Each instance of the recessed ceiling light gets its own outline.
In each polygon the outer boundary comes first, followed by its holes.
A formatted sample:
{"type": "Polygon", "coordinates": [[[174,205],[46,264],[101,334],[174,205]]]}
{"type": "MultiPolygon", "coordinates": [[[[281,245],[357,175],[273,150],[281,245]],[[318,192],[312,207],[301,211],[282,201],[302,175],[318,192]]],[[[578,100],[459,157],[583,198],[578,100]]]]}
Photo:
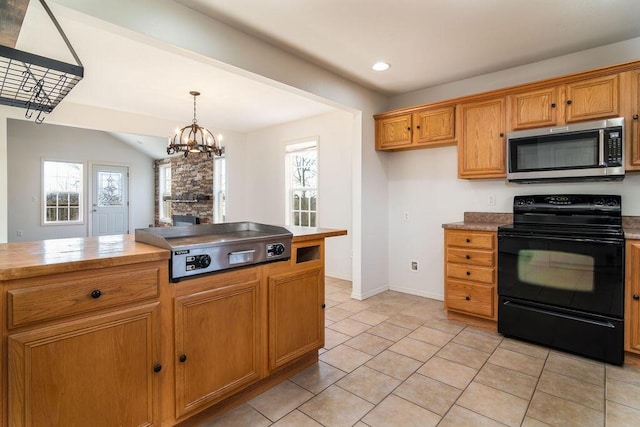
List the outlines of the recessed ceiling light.
{"type": "Polygon", "coordinates": [[[385,71],[389,69],[390,68],[390,64],[387,64],[389,63],[382,61],[380,61],[373,64],[372,69],[376,71],[385,71]]]}

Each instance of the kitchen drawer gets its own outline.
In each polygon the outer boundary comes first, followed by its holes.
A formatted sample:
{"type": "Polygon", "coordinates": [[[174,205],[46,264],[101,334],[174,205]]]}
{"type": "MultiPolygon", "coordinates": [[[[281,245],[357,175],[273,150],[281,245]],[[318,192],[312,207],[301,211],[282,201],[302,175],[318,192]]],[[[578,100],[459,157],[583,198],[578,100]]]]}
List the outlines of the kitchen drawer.
{"type": "Polygon", "coordinates": [[[493,268],[471,265],[459,264],[448,262],[447,265],[447,277],[462,279],[490,284],[495,284],[495,269],[493,268]]]}
{"type": "Polygon", "coordinates": [[[480,249],[494,249],[495,245],[494,232],[467,231],[468,230],[447,230],[446,237],[446,242],[447,246],[455,246],[480,249]]]}
{"type": "Polygon", "coordinates": [[[495,286],[469,283],[465,283],[454,281],[447,281],[445,299],[447,309],[460,311],[472,314],[493,318],[494,314],[495,286]]]}
{"type": "Polygon", "coordinates": [[[145,269],[113,274],[90,276],[62,282],[55,282],[27,288],[21,288],[8,291],[8,306],[9,328],[15,327],[40,321],[59,318],[158,297],[159,293],[159,268],[149,268],[145,269]]]}
{"type": "Polygon", "coordinates": [[[492,267],[495,266],[494,261],[494,251],[477,250],[464,248],[448,247],[447,250],[447,261],[460,264],[476,265],[488,267],[492,267]]]}

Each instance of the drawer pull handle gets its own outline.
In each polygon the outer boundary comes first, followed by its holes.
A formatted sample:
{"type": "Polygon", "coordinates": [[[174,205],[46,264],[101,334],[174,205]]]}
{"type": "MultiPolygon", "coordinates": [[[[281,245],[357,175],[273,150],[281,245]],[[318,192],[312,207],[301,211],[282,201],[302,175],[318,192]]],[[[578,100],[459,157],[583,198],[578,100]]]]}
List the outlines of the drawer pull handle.
{"type": "Polygon", "coordinates": [[[470,299],[470,296],[466,295],[468,296],[465,296],[465,300],[468,301],[470,301],[471,297],[470,299]]]}
{"type": "Polygon", "coordinates": [[[96,289],[97,290],[93,290],[90,295],[94,299],[100,298],[102,294],[100,290],[96,289]]]}
{"type": "Polygon", "coordinates": [[[467,260],[471,259],[471,256],[467,254],[466,257],[467,260]]]}
{"type": "Polygon", "coordinates": [[[466,240],[467,243],[470,243],[471,241],[470,237],[469,239],[468,237],[466,240]]]}
{"type": "Polygon", "coordinates": [[[634,300],[640,300],[640,295],[636,294],[634,294],[633,297],[634,300]]]}
{"type": "Polygon", "coordinates": [[[159,364],[156,364],[155,366],[154,364],[153,371],[156,373],[160,372],[162,368],[163,367],[159,364]]]}
{"type": "Polygon", "coordinates": [[[183,354],[179,356],[179,361],[183,363],[187,360],[187,356],[184,354],[183,354]]]}
{"type": "Polygon", "coordinates": [[[467,276],[470,276],[471,274],[470,270],[469,272],[468,270],[466,273],[467,276]]]}

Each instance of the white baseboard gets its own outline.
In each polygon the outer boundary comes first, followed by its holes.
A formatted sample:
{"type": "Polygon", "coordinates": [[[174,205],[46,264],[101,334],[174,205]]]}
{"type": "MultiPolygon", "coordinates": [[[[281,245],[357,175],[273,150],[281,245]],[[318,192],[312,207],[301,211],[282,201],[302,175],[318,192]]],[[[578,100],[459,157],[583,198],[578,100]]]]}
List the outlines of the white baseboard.
{"type": "Polygon", "coordinates": [[[325,276],[327,277],[334,278],[347,281],[352,281],[352,280],[351,276],[347,276],[339,274],[336,274],[325,272],[325,276]]]}
{"type": "Polygon", "coordinates": [[[444,301],[444,296],[441,294],[430,292],[421,291],[413,289],[400,287],[396,286],[389,286],[389,290],[400,292],[404,293],[423,297],[441,301],[444,301]]]}
{"type": "Polygon", "coordinates": [[[351,298],[353,298],[359,300],[364,300],[378,294],[386,291],[390,289],[389,288],[388,286],[383,286],[367,292],[363,294],[357,294],[353,292],[352,291],[351,298]]]}

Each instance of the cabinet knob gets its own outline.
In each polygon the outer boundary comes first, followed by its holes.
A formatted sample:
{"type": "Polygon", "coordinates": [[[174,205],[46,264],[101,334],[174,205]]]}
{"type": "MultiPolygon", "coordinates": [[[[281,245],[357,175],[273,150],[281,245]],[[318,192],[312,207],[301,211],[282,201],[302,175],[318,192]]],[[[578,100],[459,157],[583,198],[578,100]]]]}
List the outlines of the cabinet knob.
{"type": "Polygon", "coordinates": [[[568,100],[566,101],[567,105],[571,105],[572,104],[572,100],[568,100]]]}
{"type": "Polygon", "coordinates": [[[416,128],[419,129],[420,129],[420,125],[417,125],[416,128]]]}
{"type": "Polygon", "coordinates": [[[468,296],[465,296],[465,300],[468,301],[471,299],[470,296],[466,295],[468,296]]]}
{"type": "Polygon", "coordinates": [[[411,127],[407,127],[406,130],[409,131],[411,130],[411,127]]]}
{"type": "Polygon", "coordinates": [[[556,108],[556,103],[552,103],[551,106],[551,108],[556,108]]]}
{"type": "Polygon", "coordinates": [[[325,309],[326,308],[326,304],[323,303],[321,306],[322,309],[325,309]]]}
{"type": "Polygon", "coordinates": [[[179,361],[183,363],[187,360],[187,356],[184,354],[183,354],[179,356],[179,361]]]}
{"type": "Polygon", "coordinates": [[[499,135],[500,137],[504,137],[504,133],[500,133],[499,135]]]}
{"type": "Polygon", "coordinates": [[[467,276],[470,276],[471,274],[470,270],[469,272],[468,270],[466,273],[467,276]]]}
{"type": "Polygon", "coordinates": [[[155,366],[154,364],[153,371],[156,373],[160,372],[162,368],[163,367],[159,364],[156,364],[155,366]]]}
{"type": "Polygon", "coordinates": [[[98,298],[102,295],[100,290],[96,289],[91,292],[91,294],[90,294],[93,299],[97,299],[98,298]]]}
{"type": "Polygon", "coordinates": [[[472,242],[471,241],[471,239],[467,238],[466,241],[468,243],[472,242]]]}
{"type": "Polygon", "coordinates": [[[470,255],[466,255],[466,259],[468,260],[472,258],[471,257],[470,255]]]}
{"type": "Polygon", "coordinates": [[[640,295],[636,294],[634,294],[633,297],[634,300],[640,300],[640,295]]]}
{"type": "Polygon", "coordinates": [[[638,120],[639,117],[638,114],[636,114],[632,116],[633,120],[638,120]]]}

